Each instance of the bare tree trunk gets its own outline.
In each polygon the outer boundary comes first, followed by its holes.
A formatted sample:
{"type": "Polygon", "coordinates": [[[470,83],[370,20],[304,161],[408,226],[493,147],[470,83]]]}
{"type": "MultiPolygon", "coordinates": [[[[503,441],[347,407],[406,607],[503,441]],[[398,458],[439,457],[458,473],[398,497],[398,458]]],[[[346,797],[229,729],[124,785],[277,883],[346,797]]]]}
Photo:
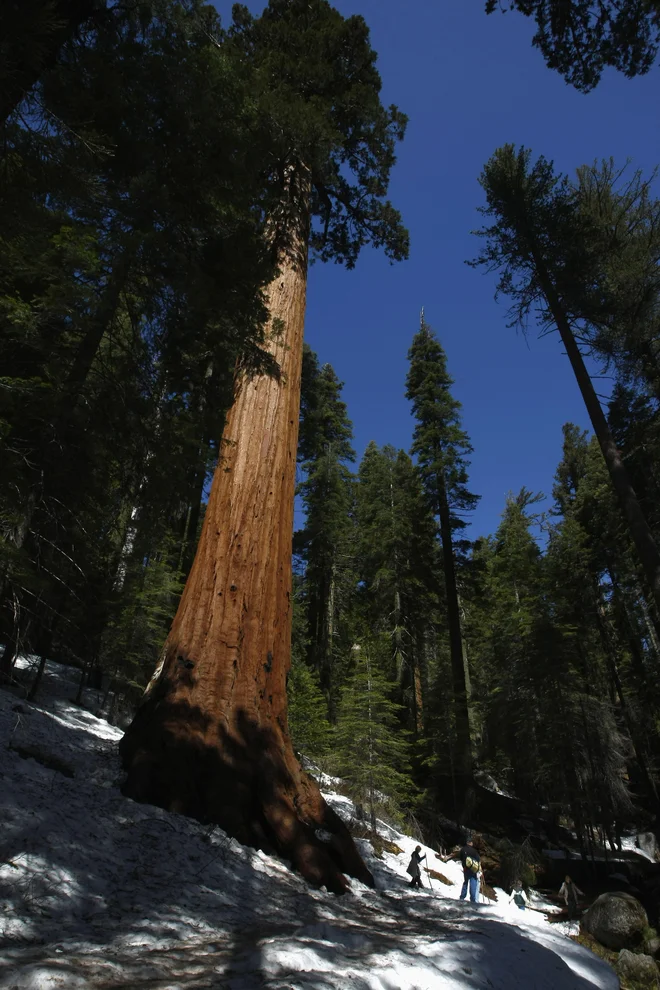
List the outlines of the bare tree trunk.
{"type": "Polygon", "coordinates": [[[27,696],[27,701],[34,701],[37,696],[44,674],[46,662],[46,657],[44,654],[40,659],[35,676],[32,683],[27,696]]]}
{"type": "Polygon", "coordinates": [[[437,494],[447,607],[447,612],[457,745],[457,769],[465,784],[472,771],[472,755],[466,671],[460,615],[452,537],[451,517],[443,471],[438,474],[438,490],[437,494]]]}
{"type": "Polygon", "coordinates": [[[417,738],[422,738],[424,731],[424,699],[425,695],[422,671],[425,663],[424,651],[425,645],[425,635],[415,637],[411,650],[412,655],[410,664],[412,676],[412,709],[414,731],[417,738]]]}
{"type": "Polygon", "coordinates": [[[597,622],[610,673],[619,701],[622,716],[628,732],[636,760],[646,789],[650,804],[656,814],[660,811],[660,802],[655,782],[649,768],[647,757],[646,747],[640,736],[640,728],[636,720],[630,712],[618,669],[617,650],[615,643],[615,635],[606,614],[602,601],[597,601],[596,612],[597,622]]]}
{"type": "Polygon", "coordinates": [[[287,726],[286,676],[290,666],[292,533],[307,265],[307,211],[303,209],[290,251],[281,258],[281,274],[269,287],[268,298],[273,330],[268,348],[282,371],[279,378],[263,375],[243,383],[226,423],[221,456],[214,478],[197,553],[159,665],[140,708],[119,747],[128,775],[123,791],[132,798],[218,824],[241,842],[287,857],[309,881],[340,893],[348,886],[342,870],[372,885],[373,881],[341,819],[327,806],[314,780],[303,772],[293,753],[287,726]],[[327,842],[318,837],[319,829],[329,837],[327,842]]]}

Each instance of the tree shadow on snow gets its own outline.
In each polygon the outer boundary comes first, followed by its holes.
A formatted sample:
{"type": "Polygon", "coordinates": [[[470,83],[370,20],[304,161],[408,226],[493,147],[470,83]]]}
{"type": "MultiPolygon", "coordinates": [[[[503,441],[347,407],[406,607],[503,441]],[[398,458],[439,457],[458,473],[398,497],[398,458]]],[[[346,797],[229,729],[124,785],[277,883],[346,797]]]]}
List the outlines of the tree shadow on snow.
{"type": "MultiPolygon", "coordinates": [[[[547,986],[557,990],[593,990],[593,981],[574,975],[556,954],[507,925],[467,916],[463,907],[435,898],[424,905],[415,894],[401,899],[376,892],[360,897],[315,893],[288,865],[230,839],[212,822],[204,823],[149,805],[136,803],[120,794],[116,740],[84,731],[89,718],[58,717],[58,702],[22,706],[22,712],[14,711],[15,697],[0,689],[0,903],[0,972],[1,987],[19,986],[36,973],[63,980],[63,985],[127,988],[166,986],[252,990],[261,985],[276,990],[330,990],[337,986],[337,969],[350,970],[352,990],[370,990],[371,982],[362,975],[399,950],[423,961],[436,942],[439,965],[451,955],[453,980],[459,985],[475,986],[475,974],[497,989],[526,983],[532,969],[548,976],[547,986]],[[16,750],[17,741],[61,758],[75,768],[71,779],[33,758],[23,759],[16,750]],[[433,903],[444,917],[432,916],[433,903]]],[[[245,738],[245,752],[235,740],[228,756],[233,761],[253,760],[255,739],[245,738]]],[[[281,782],[274,777],[265,799],[273,801],[281,782]]],[[[223,782],[216,766],[216,787],[223,782]]]]}

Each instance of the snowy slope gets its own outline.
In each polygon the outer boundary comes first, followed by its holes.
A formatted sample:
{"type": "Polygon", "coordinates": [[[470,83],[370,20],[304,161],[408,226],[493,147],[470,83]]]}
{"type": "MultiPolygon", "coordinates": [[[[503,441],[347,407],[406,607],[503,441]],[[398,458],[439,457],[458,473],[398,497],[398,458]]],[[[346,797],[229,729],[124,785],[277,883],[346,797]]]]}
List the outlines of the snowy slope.
{"type": "MultiPolygon", "coordinates": [[[[390,836],[405,852],[376,860],[369,842],[359,842],[378,883],[375,892],[353,881],[353,891],[341,898],[311,889],[281,861],[238,845],[221,831],[125,798],[119,792],[120,769],[115,748],[121,732],[67,700],[75,695],[75,671],[49,663],[41,703],[33,706],[0,689],[0,988],[27,990],[94,988],[222,988],[228,990],[420,990],[482,988],[497,990],[615,990],[620,984],[610,968],[549,925],[540,914],[510,907],[503,896],[493,907],[457,902],[461,872],[456,863],[440,864],[428,849],[428,862],[454,883],[415,893],[408,888],[405,868],[415,841],[390,830],[390,836]]],[[[327,796],[340,813],[351,813],[349,800],[332,792],[327,796]]]]}

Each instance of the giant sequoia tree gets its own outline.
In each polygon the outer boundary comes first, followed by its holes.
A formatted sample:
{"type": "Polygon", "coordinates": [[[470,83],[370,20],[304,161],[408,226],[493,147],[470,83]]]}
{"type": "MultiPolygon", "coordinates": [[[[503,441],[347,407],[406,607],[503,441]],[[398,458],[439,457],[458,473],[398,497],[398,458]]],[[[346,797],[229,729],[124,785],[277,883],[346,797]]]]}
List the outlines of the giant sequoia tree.
{"type": "Polygon", "coordinates": [[[273,0],[257,21],[242,7],[237,7],[225,54],[252,69],[254,93],[273,129],[273,152],[263,164],[281,183],[280,207],[272,213],[266,230],[281,271],[266,293],[270,316],[270,351],[278,367],[277,375],[237,376],[235,402],[229,415],[197,554],[159,666],[120,748],[127,772],[125,794],[217,823],[244,842],[285,855],[311,881],[341,892],[347,886],[342,871],[372,882],[345,828],[324,802],[315,783],[303,773],[294,756],[287,729],[285,680],[290,661],[292,520],[308,249],[352,267],[363,244],[381,245],[393,260],[406,256],[408,239],[395,209],[384,200],[396,142],[403,136],[405,120],[395,107],[384,109],[379,100],[380,81],[366,25],[360,16],[345,19],[324,0],[273,0]]]}
{"type": "MultiPolygon", "coordinates": [[[[108,647],[107,622],[126,627],[121,612],[132,608],[131,593],[142,588],[145,569],[169,543],[174,574],[185,564],[187,545],[174,551],[183,507],[191,506],[189,529],[194,529],[211,437],[217,442],[232,395],[235,360],[258,363],[267,311],[259,292],[271,282],[276,267],[261,232],[270,189],[277,202],[276,179],[264,175],[260,159],[273,142],[268,123],[248,87],[248,70],[220,58],[209,36],[218,26],[202,3],[158,0],[159,16],[118,20],[111,31],[86,31],[61,47],[56,63],[34,86],[29,119],[9,120],[3,136],[0,284],[0,639],[9,644],[0,664],[9,673],[16,647],[96,663],[101,636],[105,657],[125,673],[133,647],[108,647]]],[[[140,670],[130,672],[141,682],[159,654],[142,652],[140,670]]]]}

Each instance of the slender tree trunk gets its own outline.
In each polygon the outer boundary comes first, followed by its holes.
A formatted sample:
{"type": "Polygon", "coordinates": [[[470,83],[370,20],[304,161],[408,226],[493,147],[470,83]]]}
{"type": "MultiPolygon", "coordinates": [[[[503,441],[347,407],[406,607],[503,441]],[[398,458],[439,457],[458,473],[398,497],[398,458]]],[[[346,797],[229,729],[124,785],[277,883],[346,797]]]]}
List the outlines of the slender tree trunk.
{"type": "Polygon", "coordinates": [[[220,461],[215,473],[197,553],[159,665],[134,720],[119,746],[128,774],[124,794],[219,825],[242,842],[287,857],[310,882],[342,893],[348,885],[342,871],[374,884],[344,824],[326,804],[315,781],[301,770],[293,751],[287,726],[286,677],[290,665],[292,534],[307,261],[308,178],[291,178],[292,194],[300,197],[293,211],[299,218],[286,256],[281,255],[280,275],[270,286],[268,298],[273,330],[268,348],[281,369],[280,379],[263,375],[243,383],[227,419],[220,461]],[[319,829],[330,837],[327,842],[317,837],[319,829]]]}
{"type": "Polygon", "coordinates": [[[660,554],[650,527],[645,517],[623,460],[612,435],[558,293],[540,256],[535,251],[533,255],[540,284],[557,327],[568,356],[608,469],[613,486],[617,494],[641,563],[650,586],[656,606],[660,609],[660,554]]]}
{"type": "Polygon", "coordinates": [[[11,638],[6,642],[2,658],[0,658],[0,679],[11,679],[12,673],[19,650],[19,631],[16,625],[12,632],[11,638]]]}
{"type": "Polygon", "coordinates": [[[416,737],[421,738],[423,734],[424,722],[424,698],[419,658],[415,652],[412,662],[413,696],[413,714],[416,737]]]}
{"type": "Polygon", "coordinates": [[[96,312],[91,318],[88,328],[78,347],[71,369],[62,390],[62,398],[60,415],[66,415],[77,402],[100,348],[101,342],[117,315],[122,294],[127,280],[129,265],[127,256],[120,256],[116,261],[101,294],[96,312]]]}
{"type": "Polygon", "coordinates": [[[598,601],[596,608],[597,622],[611,677],[615,687],[624,721],[631,741],[636,760],[640,770],[651,806],[656,814],[660,811],[660,805],[657,789],[647,763],[644,743],[640,740],[637,722],[631,715],[619,673],[613,632],[608,621],[602,601],[598,601]]]}
{"type": "Polygon", "coordinates": [[[468,778],[472,772],[472,755],[466,671],[453,549],[451,519],[444,476],[439,472],[437,494],[446,596],[448,625],[457,744],[457,770],[461,776],[468,778]]]}
{"type": "Polygon", "coordinates": [[[27,697],[27,701],[34,701],[38,693],[42,681],[46,663],[46,656],[42,655],[39,661],[38,667],[27,697]]]}

